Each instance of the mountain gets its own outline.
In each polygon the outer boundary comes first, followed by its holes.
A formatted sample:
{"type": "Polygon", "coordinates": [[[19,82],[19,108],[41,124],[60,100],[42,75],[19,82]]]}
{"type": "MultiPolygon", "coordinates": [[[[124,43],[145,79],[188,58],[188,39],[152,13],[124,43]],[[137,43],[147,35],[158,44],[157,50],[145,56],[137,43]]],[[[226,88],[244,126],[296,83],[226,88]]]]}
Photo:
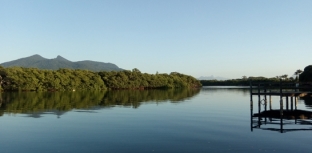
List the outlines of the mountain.
{"type": "Polygon", "coordinates": [[[197,79],[200,80],[228,80],[228,78],[220,77],[215,77],[212,75],[210,76],[202,76],[197,79]]]}
{"type": "Polygon", "coordinates": [[[97,62],[88,60],[82,61],[73,62],[66,59],[58,55],[56,58],[52,59],[47,59],[41,56],[36,54],[36,55],[31,56],[3,63],[0,64],[1,66],[6,67],[11,67],[15,66],[24,67],[30,67],[42,69],[47,69],[56,70],[60,68],[77,69],[83,69],[93,71],[120,71],[124,70],[120,68],[117,65],[110,63],[97,62]]]}

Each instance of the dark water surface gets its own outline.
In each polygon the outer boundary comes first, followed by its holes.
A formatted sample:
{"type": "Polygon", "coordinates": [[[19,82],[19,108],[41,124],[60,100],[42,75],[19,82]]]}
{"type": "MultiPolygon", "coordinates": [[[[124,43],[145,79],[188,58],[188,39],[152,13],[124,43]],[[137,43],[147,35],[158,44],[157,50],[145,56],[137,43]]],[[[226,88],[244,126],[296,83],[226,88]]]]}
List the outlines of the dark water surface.
{"type": "MultiPolygon", "coordinates": [[[[160,90],[128,91],[92,92],[16,93],[0,93],[0,153],[32,153],[36,152],[55,153],[59,152],[92,153],[98,152],[103,153],[145,153],[149,152],[170,153],[247,152],[311,152],[311,142],[312,126],[309,120],[303,120],[307,125],[299,124],[300,119],[296,125],[292,120],[284,120],[285,133],[280,133],[278,122],[269,122],[258,127],[250,128],[255,125],[251,119],[249,90],[247,89],[205,87],[199,90],[160,90]]],[[[311,106],[308,100],[298,100],[297,108],[310,111],[311,106]]],[[[279,97],[272,97],[272,108],[279,109],[279,97]]],[[[252,109],[257,110],[256,102],[252,109]]]]}

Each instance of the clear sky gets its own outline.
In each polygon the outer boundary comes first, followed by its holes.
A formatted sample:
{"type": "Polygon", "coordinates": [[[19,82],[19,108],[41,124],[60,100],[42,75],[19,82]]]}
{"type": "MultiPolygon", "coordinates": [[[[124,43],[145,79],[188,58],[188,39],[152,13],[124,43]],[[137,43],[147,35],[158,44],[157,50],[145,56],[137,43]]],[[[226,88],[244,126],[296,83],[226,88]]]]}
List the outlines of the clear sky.
{"type": "Polygon", "coordinates": [[[72,61],[89,60],[114,63],[121,68],[131,70],[137,67],[141,72],[153,74],[157,72],[162,73],[178,72],[196,77],[213,75],[229,78],[240,78],[244,76],[256,76],[273,77],[285,74],[292,75],[296,70],[312,64],[312,0],[179,0],[49,0],[0,0],[0,63],[38,54],[46,58],[54,58],[58,55],[72,61]]]}

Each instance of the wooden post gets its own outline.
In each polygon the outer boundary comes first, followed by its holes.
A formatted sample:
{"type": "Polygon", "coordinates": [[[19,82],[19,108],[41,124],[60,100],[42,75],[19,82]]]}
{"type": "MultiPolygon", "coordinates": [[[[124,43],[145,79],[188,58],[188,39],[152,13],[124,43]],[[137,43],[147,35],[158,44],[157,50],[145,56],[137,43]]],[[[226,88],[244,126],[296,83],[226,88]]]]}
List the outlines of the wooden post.
{"type": "Polygon", "coordinates": [[[266,89],[264,89],[264,94],[265,92],[264,96],[265,108],[265,112],[267,109],[267,96],[266,89]]]}
{"type": "Polygon", "coordinates": [[[251,118],[250,119],[251,127],[251,131],[253,131],[253,102],[251,97],[250,106],[250,114],[251,118]]]}
{"type": "Polygon", "coordinates": [[[283,133],[283,102],[282,95],[283,97],[282,93],[281,80],[280,81],[280,129],[281,131],[279,132],[283,133]]]}
{"type": "MultiPolygon", "coordinates": [[[[260,91],[260,82],[258,85],[258,113],[259,115],[261,111],[261,104],[260,91]]],[[[260,114],[258,117],[258,126],[260,129],[261,123],[260,119],[261,120],[260,114]]]]}
{"type": "Polygon", "coordinates": [[[286,97],[286,110],[288,111],[289,110],[289,106],[288,95],[286,97]]]}
{"type": "Polygon", "coordinates": [[[251,128],[251,131],[253,131],[253,102],[252,87],[252,83],[250,80],[250,113],[251,117],[250,120],[251,118],[250,122],[251,126],[250,124],[251,128]]]}
{"type": "Polygon", "coordinates": [[[261,104],[260,91],[260,82],[258,85],[258,112],[260,115],[261,108],[261,104]]]}
{"type": "MultiPolygon", "coordinates": [[[[297,110],[297,97],[295,97],[295,110],[297,110]]],[[[297,124],[297,117],[295,115],[295,124],[297,124]]]]}
{"type": "Polygon", "coordinates": [[[298,97],[295,97],[295,110],[297,110],[298,97]]]}
{"type": "MultiPolygon", "coordinates": [[[[267,92],[266,87],[264,87],[264,105],[265,109],[264,107],[265,111],[267,111],[267,95],[266,90],[267,92]]],[[[267,121],[267,117],[265,117],[265,125],[267,121]]]]}
{"type": "Polygon", "coordinates": [[[270,97],[270,110],[272,110],[272,102],[271,93],[269,97],[270,97]]]}
{"type": "Polygon", "coordinates": [[[252,82],[250,80],[250,99],[251,105],[253,103],[253,99],[252,90],[252,82]]]}
{"type": "Polygon", "coordinates": [[[282,93],[283,95],[282,91],[281,82],[281,78],[280,80],[280,114],[282,117],[283,113],[283,102],[282,95],[283,97],[282,93]]]}
{"type": "Polygon", "coordinates": [[[293,96],[291,96],[291,111],[293,111],[293,96]]]}
{"type": "Polygon", "coordinates": [[[253,82],[249,81],[250,87],[250,95],[252,95],[252,83],[253,82]]]}
{"type": "Polygon", "coordinates": [[[272,109],[272,103],[271,90],[271,84],[269,84],[270,87],[269,94],[270,92],[269,96],[270,102],[269,107],[271,111],[272,109]]]}

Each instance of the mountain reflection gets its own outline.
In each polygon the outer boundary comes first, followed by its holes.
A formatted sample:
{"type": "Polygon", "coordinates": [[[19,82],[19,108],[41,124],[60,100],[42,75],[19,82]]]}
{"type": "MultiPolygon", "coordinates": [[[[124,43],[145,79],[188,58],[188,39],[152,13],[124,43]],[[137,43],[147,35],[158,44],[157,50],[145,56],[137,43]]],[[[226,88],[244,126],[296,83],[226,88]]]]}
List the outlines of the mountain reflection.
{"type": "Polygon", "coordinates": [[[163,102],[168,102],[177,103],[190,98],[198,94],[200,89],[177,89],[173,90],[116,90],[104,92],[102,91],[98,91],[90,92],[86,91],[72,92],[22,92],[4,93],[0,93],[0,117],[4,114],[27,114],[27,117],[39,118],[44,114],[54,114],[59,117],[63,114],[74,109],[79,109],[75,112],[95,113],[94,109],[95,110],[117,106],[137,108],[143,103],[154,102],[160,103],[163,102]]]}

